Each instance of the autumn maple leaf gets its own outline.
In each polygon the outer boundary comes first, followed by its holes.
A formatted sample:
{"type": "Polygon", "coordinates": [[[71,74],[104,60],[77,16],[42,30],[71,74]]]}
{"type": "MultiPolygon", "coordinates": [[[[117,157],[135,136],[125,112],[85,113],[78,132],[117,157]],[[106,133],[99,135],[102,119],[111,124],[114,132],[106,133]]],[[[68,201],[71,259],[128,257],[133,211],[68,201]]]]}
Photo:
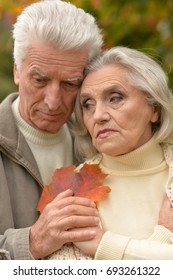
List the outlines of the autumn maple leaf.
{"type": "Polygon", "coordinates": [[[63,167],[59,169],[56,169],[53,175],[52,180],[50,184],[44,186],[42,194],[37,207],[38,211],[42,212],[47,203],[51,202],[56,196],[58,194],[68,189],[73,190],[75,196],[86,197],[90,199],[95,202],[98,202],[104,199],[107,193],[110,192],[110,188],[107,186],[102,186],[103,182],[105,178],[108,174],[103,173],[100,168],[98,164],[84,164],[81,169],[77,171],[74,165],[67,167],[63,167]]]}

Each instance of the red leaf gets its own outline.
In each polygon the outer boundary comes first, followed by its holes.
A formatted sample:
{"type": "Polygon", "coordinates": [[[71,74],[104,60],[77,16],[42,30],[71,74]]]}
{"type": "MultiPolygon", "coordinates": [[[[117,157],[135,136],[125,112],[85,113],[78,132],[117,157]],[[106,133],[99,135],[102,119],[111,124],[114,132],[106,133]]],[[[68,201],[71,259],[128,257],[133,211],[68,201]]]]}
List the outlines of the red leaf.
{"type": "Polygon", "coordinates": [[[107,186],[101,186],[107,174],[103,173],[100,168],[98,164],[84,164],[82,168],[77,172],[75,166],[63,167],[59,169],[56,169],[53,175],[51,183],[48,185],[44,186],[42,194],[38,204],[37,210],[41,212],[43,211],[44,207],[56,197],[56,195],[68,189],[72,189],[75,195],[82,197],[86,197],[90,199],[95,202],[98,202],[106,197],[106,193],[110,192],[110,188],[107,186]]]}

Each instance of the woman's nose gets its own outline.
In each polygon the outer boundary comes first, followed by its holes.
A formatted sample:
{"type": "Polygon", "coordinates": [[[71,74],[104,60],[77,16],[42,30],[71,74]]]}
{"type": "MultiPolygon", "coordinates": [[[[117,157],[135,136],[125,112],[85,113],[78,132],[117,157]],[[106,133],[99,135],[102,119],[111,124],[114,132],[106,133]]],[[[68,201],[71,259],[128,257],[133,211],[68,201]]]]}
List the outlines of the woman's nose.
{"type": "Polygon", "coordinates": [[[103,104],[97,104],[95,108],[94,114],[93,118],[94,116],[95,121],[99,122],[108,121],[110,118],[110,116],[107,106],[103,104]]]}

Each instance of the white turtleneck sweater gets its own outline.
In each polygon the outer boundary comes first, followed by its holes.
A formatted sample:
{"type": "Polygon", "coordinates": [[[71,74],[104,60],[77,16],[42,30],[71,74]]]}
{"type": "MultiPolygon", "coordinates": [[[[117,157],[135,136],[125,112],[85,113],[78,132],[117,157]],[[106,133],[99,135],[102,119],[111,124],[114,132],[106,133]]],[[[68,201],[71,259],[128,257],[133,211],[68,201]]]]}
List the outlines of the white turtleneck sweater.
{"type": "Polygon", "coordinates": [[[44,185],[50,183],[52,175],[56,168],[59,168],[63,166],[73,165],[73,149],[72,140],[67,124],[63,125],[57,133],[53,134],[48,133],[39,131],[32,127],[26,122],[24,120],[20,115],[18,108],[19,104],[19,97],[12,103],[12,108],[17,125],[19,129],[24,136],[33,154],[38,166],[42,179],[44,185]]]}
{"type": "Polygon", "coordinates": [[[165,186],[168,179],[168,166],[164,158],[162,147],[152,138],[150,141],[136,150],[121,156],[113,157],[103,154],[100,162],[100,166],[105,173],[110,174],[105,180],[103,184],[111,187],[111,191],[105,200],[101,201],[98,207],[100,215],[102,227],[105,233],[100,243],[96,253],[95,259],[173,259],[173,245],[171,240],[173,233],[161,226],[157,225],[159,212],[163,198],[165,194],[165,186]]]}
{"type": "MultiPolygon", "coordinates": [[[[122,156],[112,157],[104,154],[98,155],[92,159],[87,161],[88,164],[99,164],[101,168],[105,173],[109,174],[104,181],[104,185],[110,185],[111,191],[104,200],[99,203],[98,206],[102,227],[105,232],[97,249],[95,256],[95,260],[152,260],[165,259],[173,260],[173,233],[163,226],[158,225],[158,218],[159,212],[163,198],[166,192],[172,203],[173,201],[172,193],[173,187],[173,153],[172,148],[164,146],[164,154],[162,147],[152,138],[150,141],[136,150],[122,156]]],[[[75,249],[76,254],[74,256],[74,249],[65,244],[62,248],[50,256],[49,259],[76,259],[89,259],[90,257],[75,249]]],[[[82,163],[79,167],[80,169],[83,165],[82,163]]]]}

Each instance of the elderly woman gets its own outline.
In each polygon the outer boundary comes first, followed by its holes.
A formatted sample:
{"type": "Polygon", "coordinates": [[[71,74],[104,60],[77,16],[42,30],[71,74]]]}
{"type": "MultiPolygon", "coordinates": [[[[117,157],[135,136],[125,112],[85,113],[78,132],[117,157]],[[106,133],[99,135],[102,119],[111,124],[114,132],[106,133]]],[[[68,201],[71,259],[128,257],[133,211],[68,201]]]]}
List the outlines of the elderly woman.
{"type": "Polygon", "coordinates": [[[108,174],[104,184],[109,185],[111,190],[106,199],[98,204],[101,226],[97,228],[97,236],[91,241],[74,243],[83,252],[89,254],[96,259],[173,259],[173,223],[170,219],[173,215],[171,204],[173,204],[173,149],[171,145],[173,141],[173,97],[168,87],[166,75],[157,62],[141,52],[124,47],[115,47],[102,53],[87,66],[85,73],[85,78],[78,97],[76,107],[77,124],[75,132],[75,142],[78,155],[86,158],[88,163],[98,163],[103,171],[108,174]],[[168,198],[161,208],[165,194],[168,198]],[[164,204],[170,204],[167,209],[164,204]]]}

